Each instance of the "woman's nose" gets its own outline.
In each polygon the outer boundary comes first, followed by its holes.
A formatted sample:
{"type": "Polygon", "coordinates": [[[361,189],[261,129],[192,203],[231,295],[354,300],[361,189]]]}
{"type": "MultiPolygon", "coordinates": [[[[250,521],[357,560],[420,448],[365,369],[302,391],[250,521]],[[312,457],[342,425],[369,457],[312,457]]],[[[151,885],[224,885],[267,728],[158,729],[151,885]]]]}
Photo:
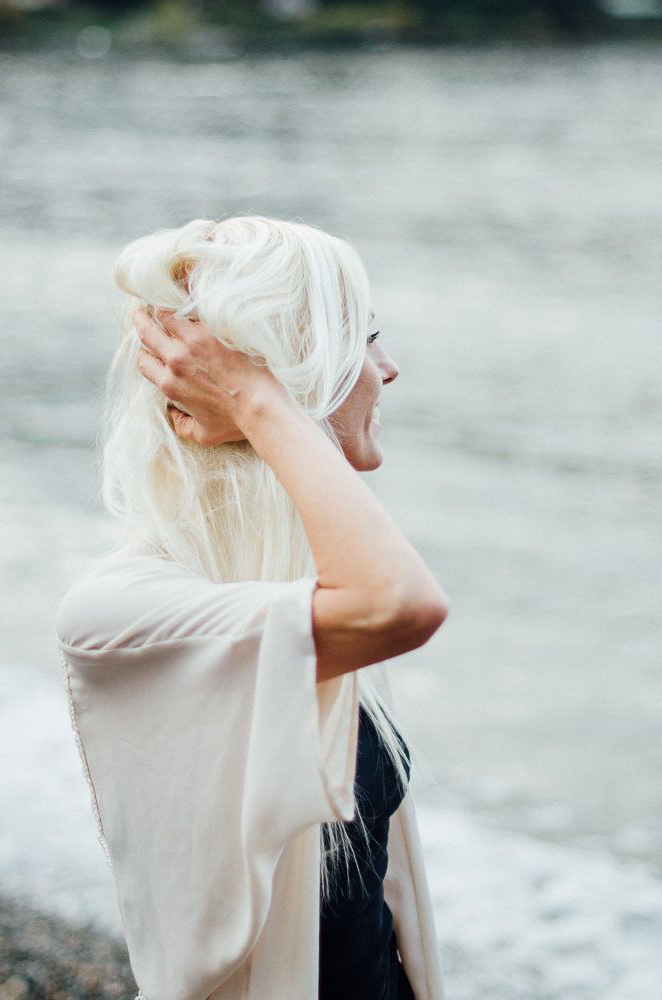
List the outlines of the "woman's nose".
{"type": "Polygon", "coordinates": [[[393,359],[384,351],[384,363],[380,366],[382,371],[382,379],[384,385],[392,382],[399,376],[399,368],[393,359]]]}

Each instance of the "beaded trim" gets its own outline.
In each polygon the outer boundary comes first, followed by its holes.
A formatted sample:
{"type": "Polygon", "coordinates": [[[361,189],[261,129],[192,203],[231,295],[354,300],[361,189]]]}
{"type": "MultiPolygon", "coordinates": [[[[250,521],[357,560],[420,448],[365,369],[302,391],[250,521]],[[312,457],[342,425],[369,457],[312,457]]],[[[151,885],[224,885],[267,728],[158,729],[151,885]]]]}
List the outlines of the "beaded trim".
{"type": "MultiPolygon", "coordinates": [[[[98,831],[97,839],[104,853],[109,870],[114,871],[113,866],[102,823],[96,794],[77,721],[75,705],[71,685],[69,671],[69,665],[61,648],[59,650],[60,663],[63,671],[65,687],[68,695],[70,721],[81,762],[83,773],[89,788],[92,809],[95,819],[98,831]]],[[[145,1000],[141,993],[139,995],[140,1000],[145,1000]]]]}

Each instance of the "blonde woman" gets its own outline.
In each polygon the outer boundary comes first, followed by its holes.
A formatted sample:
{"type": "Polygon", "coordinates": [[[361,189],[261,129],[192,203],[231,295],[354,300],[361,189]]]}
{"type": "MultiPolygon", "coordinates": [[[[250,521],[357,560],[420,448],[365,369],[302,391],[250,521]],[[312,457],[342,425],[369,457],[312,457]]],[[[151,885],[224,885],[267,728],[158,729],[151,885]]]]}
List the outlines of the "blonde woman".
{"type": "Polygon", "coordinates": [[[118,284],[130,297],[130,310],[108,378],[104,441],[104,495],[108,508],[122,520],[124,535],[118,548],[82,573],[61,602],[57,626],[74,727],[104,847],[112,869],[133,972],[145,1000],[440,1000],[443,994],[435,930],[409,783],[410,754],[396,722],[384,661],[425,644],[447,617],[447,596],[358,473],[380,466],[379,406],[382,393],[399,373],[374,329],[368,282],[359,257],[347,242],[302,224],[247,215],[218,222],[200,220],[137,240],[123,251],[115,271],[118,284]]]}

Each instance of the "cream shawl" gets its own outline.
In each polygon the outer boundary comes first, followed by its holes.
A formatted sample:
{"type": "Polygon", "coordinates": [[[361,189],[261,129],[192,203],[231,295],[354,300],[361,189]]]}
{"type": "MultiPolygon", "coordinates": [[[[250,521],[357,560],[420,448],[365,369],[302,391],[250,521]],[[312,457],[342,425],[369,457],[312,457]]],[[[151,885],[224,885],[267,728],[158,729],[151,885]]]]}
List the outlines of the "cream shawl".
{"type": "MultiPolygon", "coordinates": [[[[60,604],[56,627],[70,698],[72,719],[104,846],[114,874],[120,912],[133,972],[145,1000],[314,1000],[317,996],[319,917],[319,823],[353,818],[358,724],[358,671],[317,684],[311,606],[316,580],[216,584],[164,558],[123,554],[98,563],[76,581],[60,604]]],[[[385,896],[393,914],[399,950],[417,1000],[444,1000],[437,941],[411,791],[391,819],[385,896]]]]}

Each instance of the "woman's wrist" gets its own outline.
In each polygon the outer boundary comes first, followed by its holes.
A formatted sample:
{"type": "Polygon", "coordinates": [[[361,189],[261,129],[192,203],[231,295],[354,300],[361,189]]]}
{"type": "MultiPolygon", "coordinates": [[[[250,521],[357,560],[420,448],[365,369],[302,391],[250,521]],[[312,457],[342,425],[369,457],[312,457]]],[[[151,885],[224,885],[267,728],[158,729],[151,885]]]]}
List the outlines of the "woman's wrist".
{"type": "Polygon", "coordinates": [[[253,438],[259,436],[261,428],[267,423],[273,425],[277,424],[280,417],[298,410],[302,413],[301,409],[291,398],[281,383],[270,373],[264,372],[250,389],[246,387],[238,393],[233,408],[233,418],[237,426],[245,435],[247,439],[253,443],[253,438]]]}

